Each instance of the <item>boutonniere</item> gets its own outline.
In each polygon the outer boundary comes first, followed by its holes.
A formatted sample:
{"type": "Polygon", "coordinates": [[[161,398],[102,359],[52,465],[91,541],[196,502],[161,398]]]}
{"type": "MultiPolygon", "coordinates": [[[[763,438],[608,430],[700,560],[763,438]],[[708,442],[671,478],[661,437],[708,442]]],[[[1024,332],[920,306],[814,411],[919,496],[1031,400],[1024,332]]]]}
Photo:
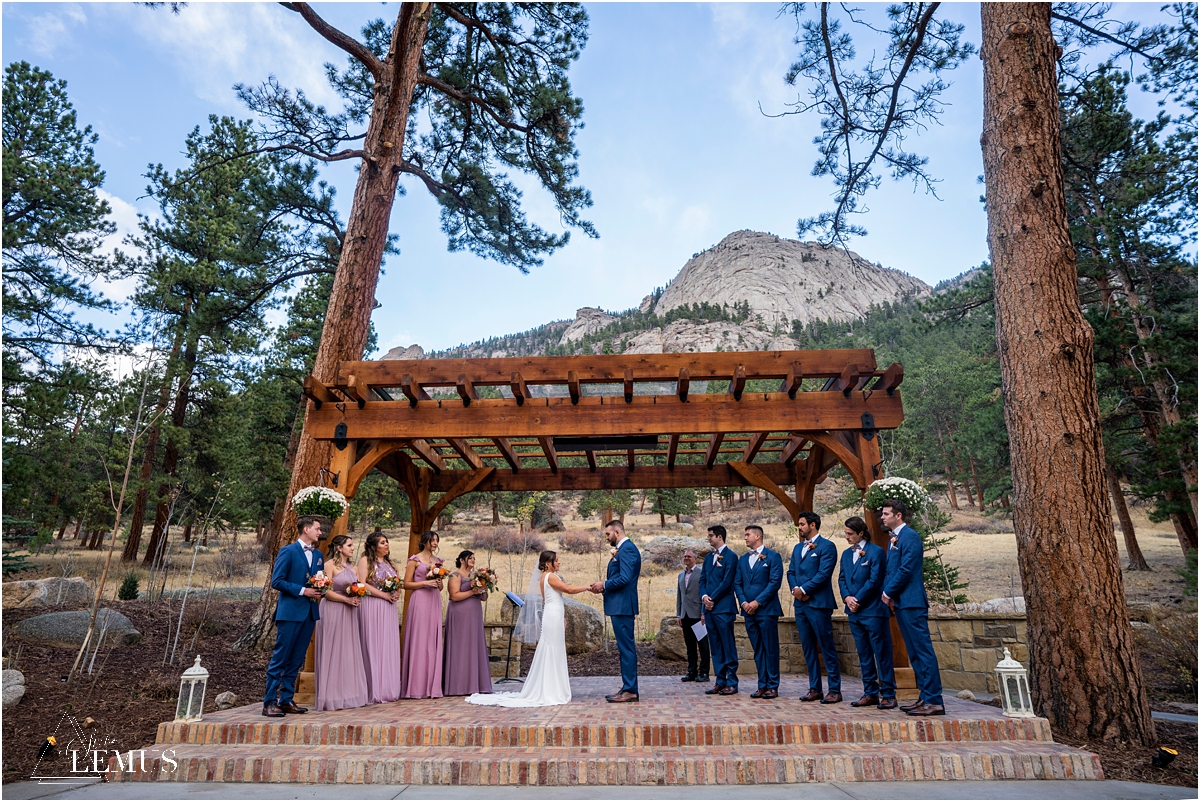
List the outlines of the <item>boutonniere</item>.
{"type": "Polygon", "coordinates": [[[893,535],[890,539],[890,548],[897,548],[898,540],[897,536],[893,535]]]}
{"type": "Polygon", "coordinates": [[[613,559],[615,559],[618,553],[618,549],[614,547],[609,550],[613,559]]]}

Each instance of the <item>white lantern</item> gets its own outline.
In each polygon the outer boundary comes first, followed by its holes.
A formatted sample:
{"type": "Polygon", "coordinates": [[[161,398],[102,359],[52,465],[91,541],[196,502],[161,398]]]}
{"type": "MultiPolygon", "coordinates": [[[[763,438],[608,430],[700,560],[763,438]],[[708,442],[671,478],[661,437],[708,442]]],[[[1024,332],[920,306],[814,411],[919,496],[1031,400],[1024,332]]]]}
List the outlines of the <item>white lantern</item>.
{"type": "Polygon", "coordinates": [[[996,665],[996,672],[1000,689],[1004,715],[1011,717],[1035,717],[1029,688],[1027,671],[1020,663],[1012,658],[1009,650],[1006,646],[1003,651],[1003,659],[996,665]]]}
{"type": "Polygon", "coordinates": [[[194,664],[182,674],[180,689],[175,720],[184,722],[201,720],[207,681],[209,672],[199,664],[201,658],[197,654],[194,664]]]}

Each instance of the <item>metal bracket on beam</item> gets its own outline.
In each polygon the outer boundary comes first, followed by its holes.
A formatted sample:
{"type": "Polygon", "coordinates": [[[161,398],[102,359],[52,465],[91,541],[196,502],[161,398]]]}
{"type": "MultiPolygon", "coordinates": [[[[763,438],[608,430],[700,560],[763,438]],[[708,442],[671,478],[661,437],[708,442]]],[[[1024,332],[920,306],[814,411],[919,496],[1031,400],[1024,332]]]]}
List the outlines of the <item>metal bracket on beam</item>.
{"type": "Polygon", "coordinates": [[[875,425],[874,416],[869,412],[865,412],[861,414],[862,430],[861,428],[862,437],[866,440],[871,440],[876,436],[877,430],[875,425]]]}
{"type": "Polygon", "coordinates": [[[348,428],[346,423],[343,421],[336,424],[333,442],[338,451],[345,450],[348,444],[347,434],[348,428]]]}

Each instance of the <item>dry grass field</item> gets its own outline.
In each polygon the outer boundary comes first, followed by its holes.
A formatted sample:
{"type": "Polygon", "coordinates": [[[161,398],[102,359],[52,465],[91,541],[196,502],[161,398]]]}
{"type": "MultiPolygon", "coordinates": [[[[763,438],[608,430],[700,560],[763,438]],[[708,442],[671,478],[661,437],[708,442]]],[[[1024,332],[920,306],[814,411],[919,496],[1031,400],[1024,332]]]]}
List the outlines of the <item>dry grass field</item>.
{"type": "MultiPolygon", "coordinates": [[[[956,539],[943,549],[943,559],[961,569],[961,577],[971,582],[966,593],[972,602],[1021,593],[1016,544],[1010,521],[965,510],[956,513],[946,532],[956,539]]],[[[252,534],[209,536],[208,547],[194,554],[193,545],[173,540],[168,570],[153,577],[156,588],[182,589],[190,582],[193,593],[206,594],[210,588],[262,586],[268,566],[259,559],[252,534]]],[[[628,533],[643,550],[652,539],[666,535],[702,538],[708,525],[721,522],[730,532],[730,545],[743,552],[742,531],[748,522],[764,526],[768,545],[784,554],[785,565],[796,539],[782,506],[764,492],[726,510],[710,510],[707,500],[686,529],[668,518],[666,529],[660,528],[658,515],[635,508],[625,518],[628,533]]],[[[1123,572],[1129,601],[1177,604],[1183,600],[1183,581],[1175,570],[1184,561],[1170,523],[1151,524],[1145,507],[1131,506],[1142,552],[1153,570],[1149,572],[1123,572]]],[[[557,505],[568,532],[535,536],[560,553],[563,577],[568,583],[583,585],[604,578],[609,555],[596,518],[580,520],[566,501],[557,505]],[[572,553],[560,547],[562,537],[591,538],[598,548],[594,553],[572,553]]],[[[637,627],[639,637],[652,637],[662,617],[674,614],[675,577],[681,566],[662,567],[645,558],[640,588],[642,612],[637,627]]],[[[50,576],[82,576],[92,582],[98,581],[106,552],[76,549],[71,541],[58,541],[57,548],[31,558],[38,568],[9,578],[22,579],[50,576]]],[[[439,555],[450,561],[481,532],[492,532],[490,508],[460,511],[454,522],[444,528],[439,555]]],[[[524,593],[537,553],[505,554],[478,549],[477,560],[498,570],[502,590],[524,593]]],[[[150,576],[141,563],[121,564],[119,543],[104,595],[114,598],[122,577],[131,569],[139,574],[143,591],[150,576]]],[[[824,532],[843,547],[840,523],[851,511],[826,516],[824,532]]],[[[397,541],[397,551],[403,551],[407,536],[406,528],[386,531],[397,541]]],[[[496,594],[488,601],[488,618],[498,617],[501,599],[496,594]]],[[[602,608],[600,597],[587,593],[574,597],[580,602],[602,608]]],[[[838,494],[831,486],[818,495],[818,509],[838,494]]],[[[1114,534],[1123,565],[1127,562],[1120,533],[1114,534]]],[[[791,609],[785,583],[780,595],[785,611],[791,609]]],[[[516,532],[515,522],[505,519],[501,525],[516,532]]]]}

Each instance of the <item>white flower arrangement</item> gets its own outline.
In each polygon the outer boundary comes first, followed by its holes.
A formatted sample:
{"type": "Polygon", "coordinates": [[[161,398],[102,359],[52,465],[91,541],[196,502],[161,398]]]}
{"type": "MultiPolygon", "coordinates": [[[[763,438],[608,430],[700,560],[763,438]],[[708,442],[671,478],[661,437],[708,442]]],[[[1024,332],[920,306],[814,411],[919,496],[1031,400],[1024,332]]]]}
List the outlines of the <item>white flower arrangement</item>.
{"type": "Polygon", "coordinates": [[[345,496],[329,488],[311,486],[302,489],[296,493],[292,500],[292,506],[298,516],[309,515],[317,515],[337,519],[343,514],[349,505],[345,496]]]}
{"type": "Polygon", "coordinates": [[[912,480],[901,477],[890,477],[877,480],[870,485],[864,498],[864,506],[869,509],[880,510],[885,499],[894,499],[904,502],[915,516],[933,502],[926,490],[918,483],[912,480]]]}

